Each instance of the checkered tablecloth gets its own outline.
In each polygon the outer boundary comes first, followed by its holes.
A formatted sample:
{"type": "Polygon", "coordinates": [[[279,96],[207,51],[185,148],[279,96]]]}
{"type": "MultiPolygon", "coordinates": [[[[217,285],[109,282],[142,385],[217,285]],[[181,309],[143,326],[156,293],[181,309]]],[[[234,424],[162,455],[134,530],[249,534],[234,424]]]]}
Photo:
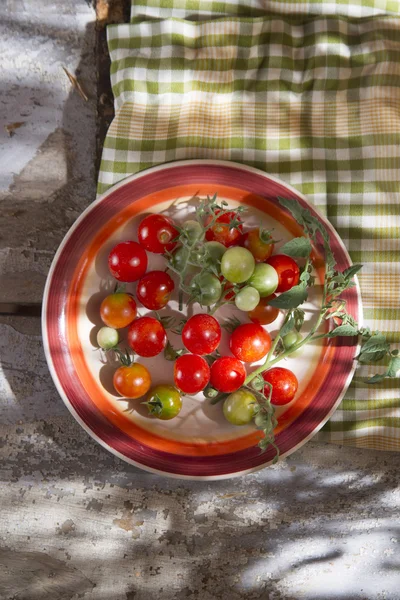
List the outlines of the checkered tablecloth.
{"type": "MultiPolygon", "coordinates": [[[[108,37],[116,114],[105,141],[98,186],[100,194],[125,177],[153,165],[180,159],[209,158],[235,161],[255,166],[290,183],[308,197],[333,223],[355,262],[364,264],[360,279],[366,324],[387,334],[389,341],[400,341],[400,2],[392,0],[269,2],[262,0],[222,2],[191,0],[138,0],[132,6],[132,23],[108,27],[108,37]]],[[[365,447],[400,450],[400,379],[389,379],[372,387],[364,383],[365,378],[385,368],[381,366],[361,366],[337,412],[319,435],[320,439],[365,447]]]]}

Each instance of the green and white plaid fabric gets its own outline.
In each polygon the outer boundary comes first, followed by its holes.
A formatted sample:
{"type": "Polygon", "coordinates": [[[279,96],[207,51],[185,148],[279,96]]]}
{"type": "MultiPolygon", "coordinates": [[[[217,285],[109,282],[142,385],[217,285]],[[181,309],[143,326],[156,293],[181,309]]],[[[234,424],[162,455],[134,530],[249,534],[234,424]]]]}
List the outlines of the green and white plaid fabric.
{"type": "Polygon", "coordinates": [[[295,16],[302,15],[308,16],[313,15],[339,15],[358,18],[386,14],[400,14],[400,0],[274,0],[132,0],[131,9],[131,23],[147,19],[163,19],[171,17],[196,21],[225,16],[256,17],[274,14],[295,16]]]}
{"type": "MultiPolygon", "coordinates": [[[[108,35],[116,113],[105,142],[98,188],[99,194],[132,173],[168,161],[197,158],[211,158],[236,161],[255,166],[292,184],[331,219],[354,260],[365,265],[360,277],[366,324],[387,334],[389,340],[400,342],[400,103],[400,17],[378,13],[391,11],[400,14],[400,4],[391,0],[334,3],[310,2],[248,2],[245,8],[237,2],[201,2],[202,17],[209,20],[197,21],[199,0],[144,0],[131,8],[134,23],[108,27],[108,35]],[[295,13],[336,13],[343,9],[342,15],[307,15],[295,13]]],[[[385,367],[361,366],[342,403],[321,434],[320,439],[366,447],[400,450],[400,379],[391,379],[372,387],[362,381],[385,367]]]]}

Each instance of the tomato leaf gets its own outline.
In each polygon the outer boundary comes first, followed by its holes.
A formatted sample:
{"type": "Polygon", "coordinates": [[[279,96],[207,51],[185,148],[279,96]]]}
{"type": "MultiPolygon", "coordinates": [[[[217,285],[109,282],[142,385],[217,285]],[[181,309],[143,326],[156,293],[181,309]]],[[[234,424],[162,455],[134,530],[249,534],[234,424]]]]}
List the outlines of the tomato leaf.
{"type": "Polygon", "coordinates": [[[387,341],[385,335],[379,333],[375,333],[368,338],[363,344],[360,351],[359,355],[357,357],[360,363],[366,363],[371,362],[378,361],[385,357],[388,353],[390,349],[390,345],[387,341]]]}
{"type": "Polygon", "coordinates": [[[358,334],[358,328],[352,325],[351,325],[345,324],[347,325],[341,325],[332,330],[327,333],[326,333],[324,337],[331,338],[337,337],[340,336],[357,336],[358,334]]]}
{"type": "Polygon", "coordinates": [[[397,355],[391,357],[387,370],[382,374],[377,374],[370,378],[366,380],[366,383],[371,384],[377,383],[382,381],[386,378],[396,378],[397,374],[400,369],[400,359],[397,355]]]}
{"type": "Polygon", "coordinates": [[[391,358],[388,368],[386,372],[386,376],[390,378],[394,378],[397,377],[397,373],[400,369],[400,357],[396,356],[391,358]]]}
{"type": "Polygon", "coordinates": [[[369,384],[373,384],[378,383],[382,381],[386,378],[386,373],[382,374],[377,374],[366,380],[365,379],[365,383],[369,384]]]}
{"type": "Polygon", "coordinates": [[[343,275],[346,279],[350,279],[356,275],[357,273],[363,266],[362,264],[355,264],[343,271],[343,275]]]}
{"type": "Polygon", "coordinates": [[[284,323],[281,328],[279,332],[280,337],[282,338],[292,331],[295,327],[295,319],[293,315],[294,314],[289,313],[287,320],[284,323]]]}
{"type": "Polygon", "coordinates": [[[291,257],[301,257],[306,258],[310,255],[312,248],[309,238],[305,237],[299,237],[291,240],[284,244],[279,250],[280,253],[287,255],[291,257]]]}
{"type": "Polygon", "coordinates": [[[287,291],[282,293],[277,297],[269,301],[269,305],[277,308],[288,309],[295,308],[302,304],[306,301],[308,296],[308,292],[306,287],[303,282],[287,291]]]}

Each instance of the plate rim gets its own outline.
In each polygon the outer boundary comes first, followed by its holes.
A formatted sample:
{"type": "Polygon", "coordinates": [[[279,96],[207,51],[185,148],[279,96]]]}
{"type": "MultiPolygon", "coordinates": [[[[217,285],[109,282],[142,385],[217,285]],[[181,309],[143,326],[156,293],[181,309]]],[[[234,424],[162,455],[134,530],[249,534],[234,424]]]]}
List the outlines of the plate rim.
{"type": "MultiPolygon", "coordinates": [[[[233,478],[256,472],[271,465],[271,461],[244,470],[216,475],[189,475],[170,472],[150,467],[128,457],[111,446],[89,427],[77,412],[64,391],[56,371],[50,349],[47,322],[47,309],[49,298],[49,293],[55,268],[67,242],[86,216],[96,206],[117,190],[146,175],[178,167],[208,165],[234,168],[261,176],[283,186],[308,204],[311,204],[305,195],[293,186],[278,178],[260,169],[232,161],[205,159],[190,159],[162,163],[128,176],[109,188],[86,207],[65,234],[54,256],[47,276],[43,294],[41,324],[44,353],[52,379],[61,398],[69,411],[82,428],[98,443],[109,452],[131,465],[148,472],[170,478],[188,480],[198,480],[209,481],[233,478]]],[[[356,367],[356,363],[353,359],[353,363],[339,396],[329,411],[308,435],[280,456],[280,461],[291,455],[315,436],[330,418],[337,408],[344,396],[352,380],[356,367]]],[[[353,264],[346,247],[343,241],[329,220],[311,205],[327,228],[335,235],[343,252],[349,263],[353,264]]],[[[355,276],[357,298],[358,318],[359,323],[363,326],[363,309],[361,293],[358,278],[355,276]]],[[[361,344],[359,339],[355,348],[357,354],[361,344]]]]}

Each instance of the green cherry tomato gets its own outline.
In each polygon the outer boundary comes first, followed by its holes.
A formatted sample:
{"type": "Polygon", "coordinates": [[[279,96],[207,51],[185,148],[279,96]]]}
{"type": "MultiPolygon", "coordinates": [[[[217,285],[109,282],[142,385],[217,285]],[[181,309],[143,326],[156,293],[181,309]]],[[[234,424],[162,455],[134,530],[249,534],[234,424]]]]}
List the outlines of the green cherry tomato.
{"type": "Polygon", "coordinates": [[[108,350],[114,347],[118,344],[119,340],[118,332],[114,329],[110,327],[102,327],[97,334],[97,343],[99,347],[105,350],[108,350]]]}
{"type": "Polygon", "coordinates": [[[212,274],[205,272],[194,277],[190,285],[192,292],[195,296],[195,300],[203,306],[209,306],[215,304],[220,299],[222,292],[222,287],[218,277],[212,274]]]}
{"type": "Polygon", "coordinates": [[[276,271],[272,266],[265,263],[260,263],[255,266],[254,271],[248,282],[252,286],[257,289],[261,297],[266,297],[272,294],[276,289],[278,285],[279,279],[278,275],[276,271]]]}
{"type": "Polygon", "coordinates": [[[189,251],[185,248],[181,248],[177,249],[174,253],[171,260],[173,267],[179,271],[181,271],[185,268],[187,260],[189,255],[189,251]]]}
{"type": "Polygon", "coordinates": [[[255,266],[255,260],[250,251],[245,248],[239,247],[231,247],[224,254],[221,261],[221,271],[223,276],[231,283],[242,283],[248,280],[253,273],[255,266]]]}
{"type": "Polygon", "coordinates": [[[204,232],[203,228],[198,221],[194,220],[188,220],[183,223],[183,229],[190,244],[192,244],[200,239],[204,236],[204,232]]]}
{"type": "Polygon", "coordinates": [[[259,304],[260,300],[260,295],[257,289],[250,286],[246,286],[237,293],[235,297],[235,305],[239,310],[248,312],[253,310],[259,304]]]}
{"type": "Polygon", "coordinates": [[[247,390],[239,389],[239,390],[229,395],[224,402],[223,407],[223,413],[227,421],[234,425],[239,426],[249,424],[252,420],[254,416],[254,410],[257,402],[255,396],[247,390]]]}
{"type": "Polygon", "coordinates": [[[182,407],[182,400],[179,391],[174,386],[168,385],[156,385],[150,392],[145,403],[148,408],[150,414],[155,417],[162,420],[170,420],[178,415],[182,407]]]}
{"type": "Polygon", "coordinates": [[[282,342],[283,340],[284,348],[287,350],[294,346],[296,344],[302,339],[302,335],[298,332],[292,331],[283,337],[282,342]]]}
{"type": "Polygon", "coordinates": [[[205,243],[204,247],[208,256],[212,261],[216,263],[221,261],[222,257],[227,249],[224,245],[219,242],[215,241],[210,241],[205,243]]]}

